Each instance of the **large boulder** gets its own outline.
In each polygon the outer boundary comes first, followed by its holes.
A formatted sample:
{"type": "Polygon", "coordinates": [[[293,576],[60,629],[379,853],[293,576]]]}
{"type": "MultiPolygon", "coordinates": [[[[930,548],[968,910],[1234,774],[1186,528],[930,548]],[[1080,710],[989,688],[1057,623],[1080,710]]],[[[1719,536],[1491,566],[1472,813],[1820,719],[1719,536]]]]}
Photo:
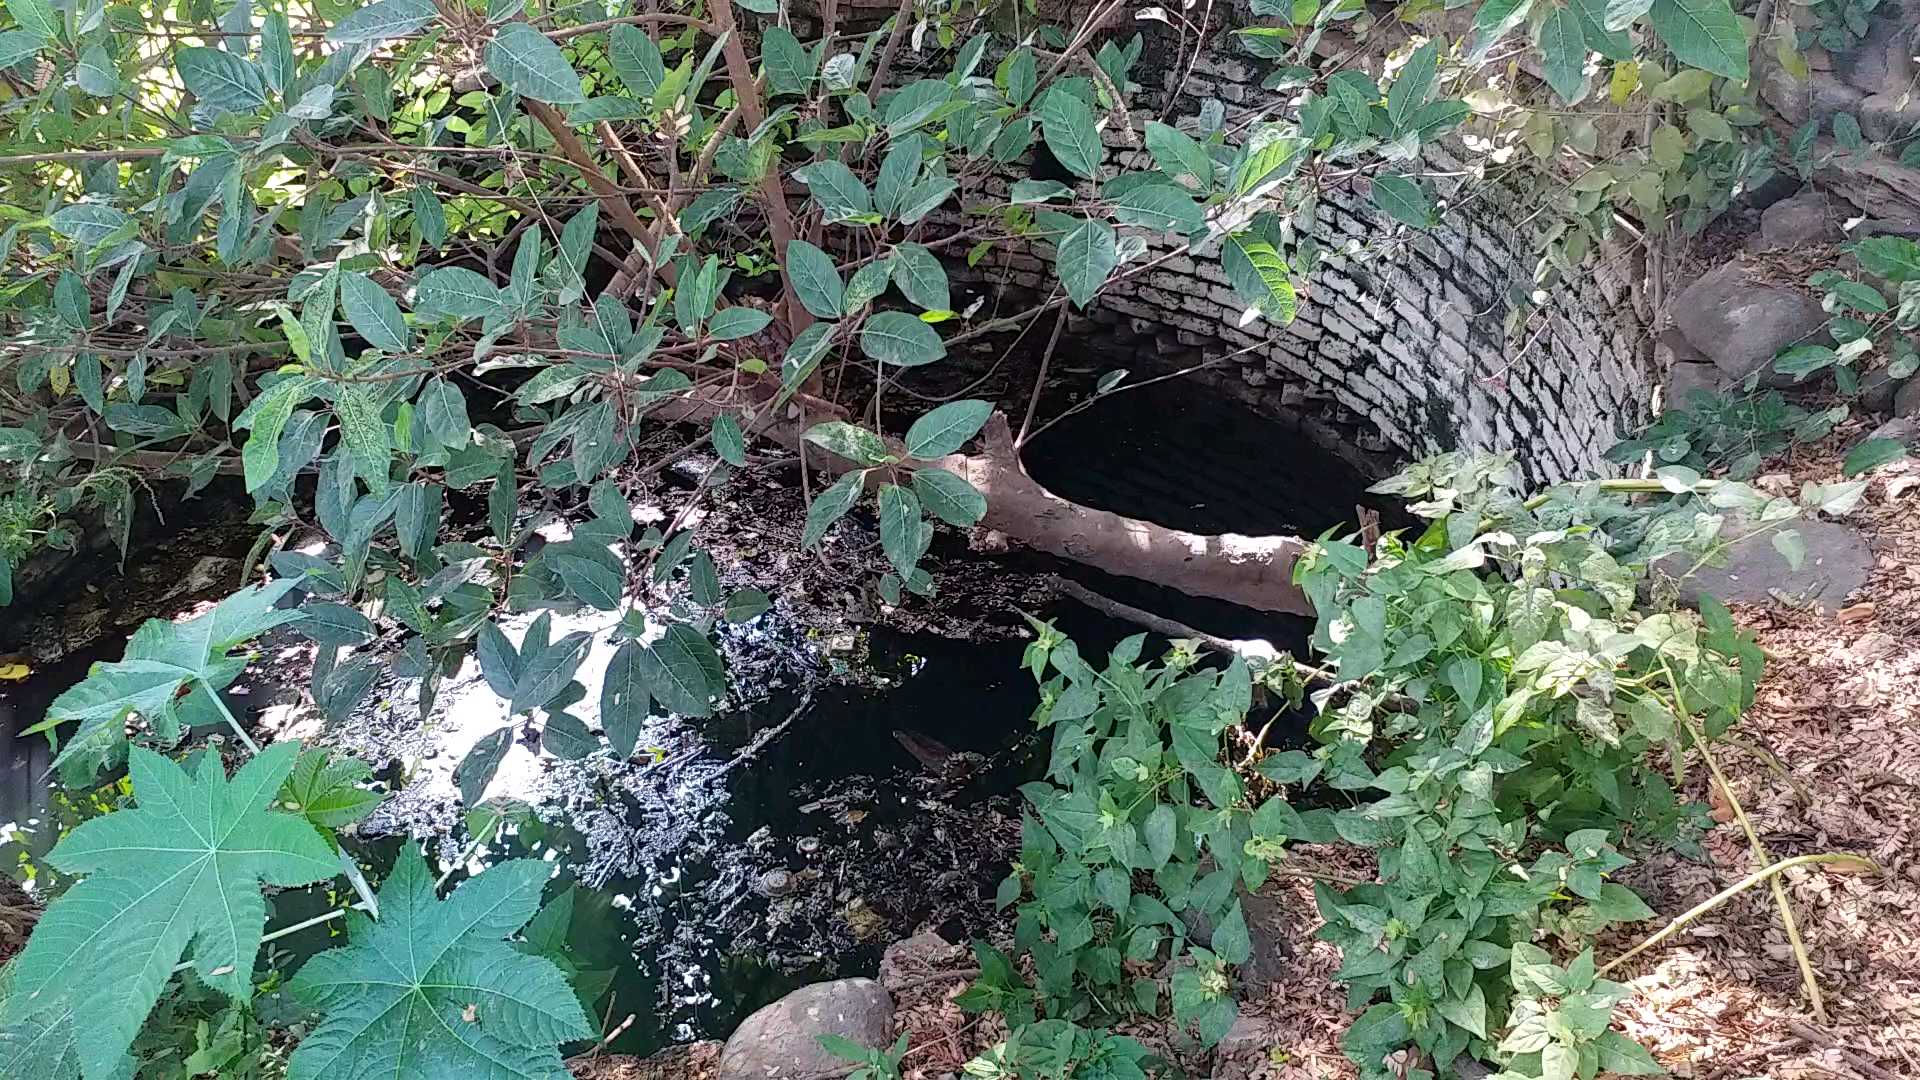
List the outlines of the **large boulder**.
{"type": "Polygon", "coordinates": [[[1690,344],[1709,358],[1732,382],[1760,371],[1762,384],[1773,386],[1792,385],[1792,378],[1772,371],[1772,360],[1784,347],[1827,337],[1823,329],[1828,317],[1817,300],[1800,289],[1762,280],[1741,263],[1736,262],[1713,269],[1678,295],[1669,308],[1674,325],[1690,344]]]}
{"type": "Polygon", "coordinates": [[[725,1043],[715,1080],[799,1080],[846,1075],[855,1066],[827,1052],[817,1040],[821,1034],[837,1035],[873,1049],[886,1046],[892,1035],[893,1003],[887,991],[874,979],[854,978],[808,985],[753,1013],[725,1043]]]}
{"type": "Polygon", "coordinates": [[[1761,236],[1767,249],[1776,249],[1836,243],[1844,237],[1839,221],[1843,215],[1835,200],[1815,189],[1808,189],[1790,198],[1782,200],[1768,207],[1761,215],[1761,236]]]}
{"type": "MultiPolygon", "coordinates": [[[[1787,525],[1799,534],[1805,550],[1799,569],[1794,569],[1772,543],[1772,533],[1733,544],[1723,567],[1703,566],[1677,584],[1681,600],[1693,604],[1705,593],[1725,603],[1767,604],[1776,600],[1811,604],[1829,615],[1843,606],[1848,595],[1866,583],[1875,565],[1873,555],[1858,530],[1838,522],[1802,521],[1787,525]]],[[[1682,574],[1694,561],[1692,556],[1677,554],[1661,560],[1655,566],[1668,574],[1682,574]]],[[[1743,526],[1730,521],[1722,535],[1730,537],[1741,535],[1743,526]]]]}

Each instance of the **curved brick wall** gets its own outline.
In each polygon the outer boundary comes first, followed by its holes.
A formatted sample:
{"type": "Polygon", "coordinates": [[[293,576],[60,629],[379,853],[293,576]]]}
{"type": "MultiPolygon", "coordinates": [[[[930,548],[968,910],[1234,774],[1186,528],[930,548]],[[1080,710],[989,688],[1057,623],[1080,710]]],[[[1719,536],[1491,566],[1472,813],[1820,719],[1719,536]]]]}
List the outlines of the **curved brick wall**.
{"type": "MultiPolygon", "coordinates": [[[[1404,241],[1365,261],[1331,258],[1304,286],[1299,318],[1285,329],[1262,321],[1236,328],[1242,304],[1227,284],[1214,250],[1180,257],[1108,291],[1073,326],[1077,336],[1108,335],[1138,374],[1251,351],[1194,376],[1232,393],[1266,415],[1300,425],[1322,442],[1377,473],[1400,461],[1448,449],[1512,450],[1534,483],[1615,472],[1601,456],[1623,431],[1646,418],[1656,379],[1648,336],[1634,310],[1625,277],[1635,262],[1595,255],[1576,280],[1553,287],[1512,342],[1505,333],[1514,296],[1527,296],[1536,259],[1522,221],[1529,210],[1520,194],[1482,183],[1472,198],[1429,233],[1399,232],[1404,241]]],[[[1273,98],[1259,84],[1271,66],[1237,55],[1229,35],[1219,32],[1194,67],[1174,116],[1192,116],[1207,96],[1226,103],[1228,128],[1273,98]]],[[[1321,202],[1316,231],[1323,250],[1337,250],[1349,239],[1375,245],[1396,226],[1350,192],[1335,192],[1321,202]]],[[[952,276],[992,290],[1025,293],[1051,285],[1051,269],[1039,255],[998,251],[972,270],[956,264],[952,276]]],[[[1135,129],[1158,117],[1167,75],[1151,62],[1175,54],[1173,34],[1157,22],[1134,23],[1148,43],[1133,75],[1142,88],[1133,104],[1135,129]]],[[[1107,131],[1109,162],[1151,161],[1145,151],[1107,131]]],[[[1468,171],[1472,163],[1436,153],[1428,161],[1440,173],[1468,171]]],[[[987,193],[1004,194],[1007,178],[988,178],[987,193]]],[[[1442,180],[1441,195],[1451,195],[1465,180],[1442,180]]],[[[1021,297],[1004,297],[999,310],[1017,310],[1021,297]]]]}

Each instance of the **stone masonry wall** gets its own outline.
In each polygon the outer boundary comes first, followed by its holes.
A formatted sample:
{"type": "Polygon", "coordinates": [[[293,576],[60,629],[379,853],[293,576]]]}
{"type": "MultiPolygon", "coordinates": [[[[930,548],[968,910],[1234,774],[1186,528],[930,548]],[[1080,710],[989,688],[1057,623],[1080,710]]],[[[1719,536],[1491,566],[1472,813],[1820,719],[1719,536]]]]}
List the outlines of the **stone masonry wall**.
{"type": "MultiPolygon", "coordinates": [[[[1319,208],[1316,235],[1324,252],[1338,251],[1349,239],[1372,245],[1398,228],[1401,239],[1386,257],[1329,260],[1304,284],[1298,320],[1284,329],[1263,321],[1237,326],[1244,305],[1227,283],[1214,244],[1111,287],[1071,324],[1083,354],[1100,338],[1115,344],[1136,376],[1240,354],[1195,376],[1232,393],[1261,412],[1302,426],[1323,443],[1372,470],[1442,450],[1511,451],[1534,483],[1616,472],[1601,455],[1625,430],[1647,418],[1655,377],[1648,335],[1633,311],[1625,279],[1597,258],[1574,280],[1550,290],[1512,343],[1504,332],[1513,300],[1531,292],[1535,257],[1522,221],[1530,210],[1514,192],[1481,183],[1463,208],[1428,233],[1401,229],[1352,191],[1331,192],[1319,208]]],[[[1195,114],[1208,96],[1225,102],[1228,126],[1272,103],[1275,95],[1259,86],[1269,67],[1239,55],[1229,34],[1219,33],[1180,82],[1182,96],[1169,121],[1195,114]]],[[[972,270],[956,264],[952,276],[1001,293],[999,310],[1012,311],[1053,284],[1050,257],[1030,252],[998,251],[972,270]]],[[[1158,23],[1141,22],[1148,44],[1133,77],[1144,89],[1132,103],[1135,132],[1159,116],[1169,75],[1153,68],[1153,58],[1174,56],[1173,35],[1158,23]]],[[[1106,133],[1110,163],[1151,159],[1109,125],[1106,133]]],[[[1428,165],[1451,174],[1471,163],[1436,153],[1428,165]]],[[[1008,179],[989,178],[985,194],[1004,194],[1008,179]]],[[[1152,242],[1149,259],[1175,245],[1152,242]]]]}

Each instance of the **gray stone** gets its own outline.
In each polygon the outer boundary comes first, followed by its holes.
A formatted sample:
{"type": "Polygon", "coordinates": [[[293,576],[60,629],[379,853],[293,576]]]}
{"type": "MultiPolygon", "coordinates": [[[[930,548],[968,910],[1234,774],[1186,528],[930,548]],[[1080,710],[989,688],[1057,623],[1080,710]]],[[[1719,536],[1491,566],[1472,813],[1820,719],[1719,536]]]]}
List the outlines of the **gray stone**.
{"type": "Polygon", "coordinates": [[[1761,235],[1765,247],[1772,249],[1791,248],[1817,244],[1829,244],[1839,241],[1844,235],[1839,224],[1840,215],[1830,199],[1818,190],[1810,189],[1790,198],[1777,202],[1763,211],[1761,219],[1761,235]]]}
{"type": "Polygon", "coordinates": [[[1906,417],[1895,417],[1879,425],[1868,435],[1866,439],[1893,439],[1911,448],[1920,441],[1920,421],[1906,417]]]}
{"type": "Polygon", "coordinates": [[[1870,412],[1885,413],[1892,411],[1901,382],[1890,375],[1885,367],[1877,367],[1861,377],[1857,393],[1862,407],[1870,412]]]}
{"type": "Polygon", "coordinates": [[[1852,47],[1832,56],[1833,73],[1842,81],[1865,94],[1896,94],[1905,89],[1912,65],[1908,58],[1911,47],[1904,39],[1905,22],[1895,9],[1900,5],[1888,3],[1871,18],[1867,34],[1852,47]]]}
{"type": "Polygon", "coordinates": [[[1766,63],[1761,75],[1761,96],[1787,119],[1797,125],[1806,123],[1810,119],[1818,119],[1824,129],[1833,116],[1842,112],[1856,112],[1866,93],[1825,72],[1813,71],[1807,81],[1798,80],[1774,63],[1766,63]]]}
{"type": "Polygon", "coordinates": [[[1758,280],[1743,264],[1733,263],[1714,269],[1683,291],[1670,306],[1676,328],[1733,382],[1761,370],[1763,384],[1774,386],[1792,385],[1792,378],[1771,371],[1772,358],[1783,348],[1824,335],[1827,314],[1815,298],[1796,288],[1758,280]]]}
{"type": "MultiPolygon", "coordinates": [[[[1687,603],[1697,603],[1703,593],[1727,603],[1765,604],[1781,598],[1793,603],[1810,603],[1828,615],[1844,605],[1846,596],[1865,584],[1875,564],[1872,554],[1858,530],[1838,522],[1802,521],[1787,526],[1799,533],[1806,552],[1800,567],[1793,570],[1772,542],[1772,534],[1733,544],[1722,567],[1704,567],[1677,583],[1679,596],[1687,603]]],[[[1682,573],[1694,560],[1683,554],[1659,560],[1658,568],[1669,574],[1682,573]]],[[[1739,536],[1743,527],[1730,521],[1722,535],[1739,536]]]]}
{"type": "Polygon", "coordinates": [[[1215,1048],[1216,1056],[1227,1057],[1251,1051],[1270,1051],[1279,1041],[1281,1037],[1279,1026],[1272,1021],[1242,1012],[1215,1048]]]}
{"type": "Polygon", "coordinates": [[[1912,378],[1902,384],[1894,395],[1893,412],[1895,416],[1902,417],[1920,416],[1920,378],[1912,378]]]}
{"type": "Polygon", "coordinates": [[[891,993],[897,993],[907,983],[922,979],[932,973],[954,967],[968,954],[965,946],[951,943],[936,933],[921,933],[891,944],[883,953],[879,968],[880,983],[891,993]]]}
{"type": "Polygon", "coordinates": [[[1920,100],[1916,100],[1910,91],[1902,91],[1869,96],[1861,102],[1858,118],[1865,137],[1873,141],[1888,141],[1905,134],[1915,124],[1920,122],[1920,100]]]}
{"type": "Polygon", "coordinates": [[[874,1049],[887,1045],[892,1033],[893,1003],[887,991],[874,979],[854,978],[808,985],[753,1013],[725,1043],[715,1080],[798,1080],[802,1078],[845,1076],[854,1066],[826,1051],[818,1043],[818,1035],[833,1034],[874,1049]]]}
{"type": "Polygon", "coordinates": [[[1711,395],[1716,394],[1725,380],[1721,370],[1710,363],[1676,363],[1669,371],[1665,398],[1666,408],[1691,409],[1693,396],[1697,391],[1711,395]]]}

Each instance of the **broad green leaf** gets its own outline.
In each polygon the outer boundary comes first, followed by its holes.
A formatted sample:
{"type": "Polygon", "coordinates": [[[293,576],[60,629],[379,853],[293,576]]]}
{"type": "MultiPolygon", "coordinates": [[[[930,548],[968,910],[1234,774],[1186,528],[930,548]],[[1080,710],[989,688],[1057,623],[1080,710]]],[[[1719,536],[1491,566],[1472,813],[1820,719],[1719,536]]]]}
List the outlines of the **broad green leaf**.
{"type": "Polygon", "coordinates": [[[827,159],[794,170],[793,176],[806,186],[825,212],[826,223],[833,223],[873,213],[872,197],[867,188],[846,165],[835,159],[827,159]]]}
{"type": "Polygon", "coordinates": [[[1574,103],[1584,96],[1587,84],[1585,66],[1588,52],[1585,33],[1580,23],[1580,18],[1571,7],[1558,7],[1541,23],[1536,36],[1536,44],[1542,53],[1545,76],[1549,85],[1564,102],[1574,103]]]}
{"type": "Polygon", "coordinates": [[[898,573],[904,578],[911,573],[921,551],[919,542],[922,513],[917,497],[908,489],[896,484],[883,484],[878,491],[880,522],[880,536],[882,549],[898,573]]]}
{"type": "Polygon", "coordinates": [[[964,478],[945,470],[929,466],[916,469],[911,476],[912,489],[925,509],[941,520],[957,527],[968,527],[978,523],[985,515],[988,506],[985,497],[964,478]]]}
{"type": "Polygon", "coordinates": [[[1046,94],[1039,111],[1043,135],[1046,145],[1060,163],[1077,176],[1087,179],[1097,178],[1099,166],[1104,156],[1104,149],[1092,110],[1081,98],[1057,86],[1046,94]]]}
{"type": "Polygon", "coordinates": [[[339,286],[341,310],[348,322],[373,346],[387,352],[403,352],[410,346],[410,332],[399,307],[387,292],[363,273],[354,272],[341,275],[339,286]]]}
{"type": "Polygon", "coordinates": [[[1205,229],[1204,212],[1193,198],[1171,185],[1162,183],[1147,183],[1132,187],[1113,200],[1113,214],[1120,223],[1139,226],[1157,231],[1190,235],[1205,229]]]}
{"type": "Polygon", "coordinates": [[[1251,940],[1240,901],[1236,899],[1213,932],[1211,950],[1228,964],[1243,964],[1251,958],[1251,940]]]}
{"type": "Polygon", "coordinates": [[[355,473],[365,481],[373,495],[383,495],[389,488],[392,457],[391,430],[382,420],[374,391],[366,383],[341,385],[335,394],[334,411],[339,421],[342,444],[352,461],[355,473]]]}
{"type": "Polygon", "coordinates": [[[323,645],[334,647],[365,645],[372,640],[375,630],[373,623],[357,609],[344,604],[329,602],[311,602],[302,606],[303,617],[297,627],[300,633],[323,645]]]}
{"type": "Polygon", "coordinates": [[[644,651],[638,661],[643,679],[656,699],[669,711],[685,717],[704,717],[712,712],[712,699],[725,692],[726,686],[724,667],[716,651],[704,636],[687,624],[677,623],[668,628],[665,634],[644,651]]]}
{"type": "Polygon", "coordinates": [[[920,308],[930,311],[951,310],[952,302],[947,274],[939,260],[925,247],[916,243],[902,243],[896,247],[892,263],[893,279],[907,299],[920,308]]]}
{"type": "Polygon", "coordinates": [[[252,63],[226,51],[200,46],[181,48],[175,57],[175,65],[185,86],[201,102],[214,109],[232,112],[251,112],[267,104],[266,88],[260,70],[252,63]]]}
{"type": "Polygon", "coordinates": [[[1571,0],[1570,6],[1581,26],[1587,49],[1600,53],[1605,58],[1615,61],[1632,61],[1635,55],[1632,40],[1623,30],[1610,28],[1608,22],[1610,5],[1607,0],[1571,0]]]}
{"type": "Polygon", "coordinates": [[[241,451],[245,483],[249,492],[257,492],[274,477],[279,467],[279,439],[294,408],[314,395],[321,383],[311,376],[299,375],[284,378],[261,392],[233,422],[235,429],[250,430],[250,434],[241,451]]]}
{"type": "Polygon", "coordinates": [[[61,35],[62,25],[61,20],[47,0],[8,0],[6,9],[22,29],[29,31],[49,40],[57,40],[61,35]]]}
{"type": "Polygon", "coordinates": [[[797,296],[806,310],[818,318],[833,319],[843,315],[844,286],[832,258],[817,246],[797,238],[788,242],[786,271],[797,296]]]}
{"type": "Polygon", "coordinates": [[[1888,438],[1870,438],[1853,447],[1847,454],[1843,463],[1844,476],[1853,477],[1906,456],[1906,446],[1900,440],[1888,438]]]}
{"type": "Polygon", "coordinates": [[[529,98],[551,104],[579,104],[587,100],[580,76],[571,68],[559,46],[527,23],[511,22],[499,28],[485,49],[485,63],[488,70],[508,88],[529,98]]]}
{"type": "Polygon", "coordinates": [[[519,952],[506,940],[534,916],[551,869],[538,859],[501,862],[461,884],[444,902],[436,898],[433,879],[416,845],[408,844],[379,892],[381,919],[349,921],[350,945],[321,952],[301,966],[288,987],[297,999],[325,1013],[325,1019],[300,1042],[288,1064],[288,1080],[386,1080],[400,1076],[437,1080],[557,1080],[568,1075],[559,1053],[560,1043],[591,1037],[594,1030],[562,971],[549,960],[519,952]]]}
{"type": "Polygon", "coordinates": [[[592,636],[584,631],[575,631],[556,641],[529,652],[528,643],[523,641],[509,706],[511,713],[528,712],[546,705],[563,691],[585,657],[592,636]]]}
{"type": "Polygon", "coordinates": [[[1414,52],[1396,74],[1388,90],[1387,113],[1390,128],[1396,132],[1404,131],[1420,107],[1426,103],[1431,92],[1438,64],[1439,42],[1429,41],[1414,52]]]}
{"type": "Polygon", "coordinates": [[[1661,40],[1680,62],[1737,81],[1746,81],[1749,71],[1749,51],[1744,27],[1727,0],[1655,0],[1649,11],[1650,22],[1661,40]]]}
{"type": "Polygon", "coordinates": [[[743,306],[734,306],[722,310],[715,314],[709,322],[707,329],[708,337],[717,340],[734,340],[758,333],[772,321],[771,313],[759,308],[743,306]]]}
{"type": "Polygon", "coordinates": [[[37,1026],[43,1033],[76,1032],[73,1053],[88,1076],[113,1076],[180,960],[190,952],[200,979],[227,996],[248,999],[267,912],[260,885],[296,887],[334,877],[341,867],[330,844],[298,816],[269,810],[301,751],[297,741],[270,745],[228,779],[217,754],[204,754],[194,775],[161,755],[135,748],[129,764],[135,808],[105,814],[79,825],[54,848],[47,860],[64,873],[85,877],[47,906],[24,950],[9,964],[9,994],[0,1008],[0,1027],[37,1026]]]}
{"type": "Polygon", "coordinates": [[[1114,229],[1103,221],[1087,218],[1059,240],[1056,246],[1056,270],[1069,297],[1076,306],[1084,308],[1106,281],[1118,264],[1117,237],[1114,229]]]}
{"type": "Polygon", "coordinates": [[[984,400],[962,400],[941,405],[916,420],[910,427],[905,438],[906,451],[910,456],[923,460],[930,460],[956,452],[982,428],[992,411],[992,403],[984,400]]]}
{"type": "Polygon", "coordinates": [[[763,60],[767,75],[770,93],[774,95],[798,95],[806,92],[815,74],[815,62],[812,55],[785,26],[771,26],[764,31],[762,39],[763,60]]]}
{"type": "Polygon", "coordinates": [[[414,302],[415,309],[425,313],[450,315],[459,319],[478,318],[501,312],[505,308],[500,290],[480,274],[463,267],[440,267],[428,271],[421,276],[416,287],[414,302]]]}
{"type": "Polygon", "coordinates": [[[860,333],[860,346],[866,355],[880,362],[905,367],[924,365],[942,359],[946,354],[946,349],[937,332],[928,324],[913,316],[902,312],[889,311],[876,314],[867,320],[860,333]]]}
{"type": "Polygon", "coordinates": [[[0,32],[0,69],[10,68],[24,60],[34,56],[50,43],[48,39],[32,31],[16,29],[0,32]]]}
{"type": "Polygon", "coordinates": [[[810,548],[819,543],[829,529],[855,505],[861,492],[864,472],[848,472],[812,500],[803,529],[801,544],[802,548],[810,548]]]}
{"type": "Polygon", "coordinates": [[[465,805],[471,808],[479,805],[499,766],[512,745],[514,730],[510,727],[502,727],[478,740],[468,751],[454,771],[454,779],[465,805]]]}
{"type": "Polygon", "coordinates": [[[630,640],[621,645],[610,660],[604,674],[600,700],[600,720],[610,744],[622,759],[632,757],[651,707],[651,696],[641,661],[644,646],[630,640]]]}
{"type": "Polygon", "coordinates": [[[1234,233],[1229,236],[1222,248],[1222,264],[1229,281],[1238,293],[1266,317],[1283,325],[1292,322],[1297,308],[1297,296],[1287,263],[1270,243],[1250,233],[1234,233]]]}
{"type": "Polygon", "coordinates": [[[888,137],[897,139],[923,124],[953,97],[953,87],[943,79],[924,79],[913,82],[889,95],[886,100],[884,122],[888,137]]]}
{"type": "Polygon", "coordinates": [[[390,39],[408,35],[441,17],[431,0],[379,0],[353,12],[337,23],[327,32],[326,39],[333,44],[379,44],[390,39]]]}
{"type": "Polygon", "coordinates": [[[634,94],[647,101],[652,101],[667,76],[664,61],[658,45],[638,27],[628,24],[614,26],[609,35],[609,59],[619,80],[634,94]]]}
{"type": "Polygon", "coordinates": [[[1150,154],[1162,172],[1177,180],[1184,176],[1196,181],[1198,191],[1204,192],[1211,189],[1214,169],[1211,157],[1199,142],[1175,128],[1157,121],[1148,121],[1145,131],[1145,142],[1150,154]]]}
{"type": "Polygon", "coordinates": [[[1487,49],[1524,20],[1529,12],[1533,0],[1483,0],[1475,13],[1472,24],[1474,33],[1472,45],[1476,56],[1484,56],[1487,49]]]}
{"type": "Polygon", "coordinates": [[[894,459],[884,441],[872,432],[851,423],[835,420],[813,425],[803,436],[806,441],[819,446],[859,466],[867,467],[891,463],[894,459]]]}
{"type": "Polygon", "coordinates": [[[1372,203],[1396,220],[1417,228],[1430,228],[1435,222],[1431,200],[1418,181],[1394,173],[1374,177],[1372,188],[1372,203]]]}
{"type": "Polygon", "coordinates": [[[129,221],[128,215],[118,209],[98,203],[72,203],[51,214],[50,223],[55,233],[73,240],[81,249],[91,249],[105,240],[129,221]]]}
{"type": "Polygon", "coordinates": [[[444,378],[436,378],[423,388],[416,404],[430,434],[443,446],[456,450],[464,447],[470,442],[472,427],[464,395],[456,383],[444,378]]]}
{"type": "Polygon", "coordinates": [[[360,785],[372,782],[372,771],[366,763],[351,757],[333,758],[327,748],[311,747],[302,751],[275,800],[284,808],[304,818],[312,825],[326,829],[339,829],[362,819],[382,801],[381,793],[360,785]]]}

